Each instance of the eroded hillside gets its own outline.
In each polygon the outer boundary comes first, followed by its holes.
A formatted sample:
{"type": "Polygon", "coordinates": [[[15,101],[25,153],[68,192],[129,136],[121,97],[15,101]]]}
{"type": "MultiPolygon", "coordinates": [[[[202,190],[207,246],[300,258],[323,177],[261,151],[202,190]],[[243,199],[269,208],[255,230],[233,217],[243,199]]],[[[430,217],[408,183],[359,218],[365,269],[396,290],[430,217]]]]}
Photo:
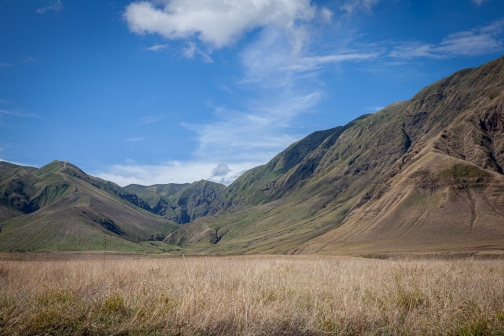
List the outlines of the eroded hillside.
{"type": "Polygon", "coordinates": [[[327,253],[351,251],[375,251],[474,248],[501,248],[504,241],[504,188],[502,170],[504,163],[503,119],[504,57],[478,68],[462,70],[422,90],[410,100],[393,104],[373,115],[361,117],[342,127],[315,133],[292,145],[266,165],[251,170],[234,182],[212,206],[216,217],[202,218],[168,236],[166,241],[203,252],[222,253],[226,252],[245,253],[265,252],[278,253],[327,253]]]}

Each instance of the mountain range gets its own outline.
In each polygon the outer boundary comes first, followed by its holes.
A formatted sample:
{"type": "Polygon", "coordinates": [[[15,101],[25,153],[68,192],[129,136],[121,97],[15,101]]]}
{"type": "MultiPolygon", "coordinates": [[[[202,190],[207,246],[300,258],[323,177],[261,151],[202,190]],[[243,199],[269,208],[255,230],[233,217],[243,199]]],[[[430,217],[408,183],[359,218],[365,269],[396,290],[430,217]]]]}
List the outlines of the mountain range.
{"type": "Polygon", "coordinates": [[[66,161],[55,161],[39,169],[0,162],[0,250],[98,250],[108,243],[110,249],[133,251],[158,251],[162,248],[196,254],[243,253],[362,253],[491,250],[504,249],[504,56],[477,68],[462,70],[423,89],[410,100],[394,103],[376,113],[362,116],[343,126],[313,133],[290,146],[266,164],[247,171],[228,187],[203,180],[190,184],[173,184],[148,186],[132,185],[124,187],[88,175],[66,161]]]}

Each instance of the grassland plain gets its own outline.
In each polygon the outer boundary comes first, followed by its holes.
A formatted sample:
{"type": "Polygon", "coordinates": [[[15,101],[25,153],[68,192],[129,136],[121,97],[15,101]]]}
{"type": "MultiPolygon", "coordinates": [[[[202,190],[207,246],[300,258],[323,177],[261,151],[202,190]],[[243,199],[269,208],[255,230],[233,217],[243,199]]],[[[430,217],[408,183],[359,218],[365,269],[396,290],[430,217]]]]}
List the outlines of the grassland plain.
{"type": "Polygon", "coordinates": [[[0,260],[0,334],[5,335],[504,335],[504,260],[477,260],[473,259],[437,260],[406,259],[386,260],[328,256],[269,256],[146,258],[135,259],[122,256],[112,259],[102,258],[96,253],[92,260],[85,260],[84,256],[71,260],[0,260]]]}

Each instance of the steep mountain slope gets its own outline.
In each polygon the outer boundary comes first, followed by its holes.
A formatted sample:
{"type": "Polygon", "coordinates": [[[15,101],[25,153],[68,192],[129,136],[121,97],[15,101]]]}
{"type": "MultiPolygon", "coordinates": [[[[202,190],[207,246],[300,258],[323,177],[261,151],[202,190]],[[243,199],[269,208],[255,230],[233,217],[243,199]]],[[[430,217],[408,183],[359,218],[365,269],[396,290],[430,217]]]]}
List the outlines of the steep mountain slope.
{"type": "Polygon", "coordinates": [[[146,200],[151,208],[151,211],[177,223],[181,224],[188,223],[208,214],[210,205],[226,188],[225,186],[217,183],[202,180],[189,184],[173,184],[146,186],[136,185],[128,185],[124,189],[137,195],[146,200]]]}
{"type": "Polygon", "coordinates": [[[83,250],[103,249],[106,241],[110,248],[120,250],[139,250],[135,242],[146,240],[155,240],[164,238],[167,234],[178,228],[175,224],[145,210],[148,206],[142,199],[114,184],[88,175],[68,162],[54,161],[49,164],[36,170],[21,167],[9,169],[0,172],[0,201],[2,218],[0,218],[0,250],[52,250],[56,249],[83,250]]]}
{"type": "Polygon", "coordinates": [[[146,201],[150,206],[151,208],[155,208],[161,198],[168,200],[170,196],[171,196],[190,185],[190,183],[180,184],[173,184],[162,184],[149,186],[145,186],[136,184],[132,184],[123,188],[126,190],[137,195],[146,201]]]}
{"type": "Polygon", "coordinates": [[[1,168],[6,168],[0,171],[0,223],[4,220],[37,210],[37,204],[31,204],[29,195],[34,193],[35,189],[33,186],[38,179],[23,167],[14,165],[8,165],[4,164],[1,168]]]}
{"type": "Polygon", "coordinates": [[[168,236],[166,241],[207,253],[240,253],[269,252],[276,253],[326,253],[352,251],[424,250],[450,248],[504,248],[504,110],[504,57],[478,68],[462,70],[422,90],[409,101],[393,104],[373,115],[361,117],[342,127],[315,133],[292,145],[266,165],[251,170],[235,181],[212,206],[213,217],[202,218],[168,236]]]}

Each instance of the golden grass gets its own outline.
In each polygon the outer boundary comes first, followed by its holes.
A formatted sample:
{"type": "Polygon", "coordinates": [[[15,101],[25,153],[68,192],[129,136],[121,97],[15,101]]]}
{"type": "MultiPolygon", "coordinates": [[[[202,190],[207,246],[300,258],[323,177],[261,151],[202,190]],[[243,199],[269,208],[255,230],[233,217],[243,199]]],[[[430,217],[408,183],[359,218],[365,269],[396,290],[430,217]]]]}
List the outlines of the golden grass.
{"type": "Polygon", "coordinates": [[[0,334],[9,335],[302,335],[405,335],[471,335],[504,334],[504,261],[460,260],[377,260],[341,257],[289,256],[252,256],[248,257],[222,257],[49,261],[0,261],[0,334]]]}

